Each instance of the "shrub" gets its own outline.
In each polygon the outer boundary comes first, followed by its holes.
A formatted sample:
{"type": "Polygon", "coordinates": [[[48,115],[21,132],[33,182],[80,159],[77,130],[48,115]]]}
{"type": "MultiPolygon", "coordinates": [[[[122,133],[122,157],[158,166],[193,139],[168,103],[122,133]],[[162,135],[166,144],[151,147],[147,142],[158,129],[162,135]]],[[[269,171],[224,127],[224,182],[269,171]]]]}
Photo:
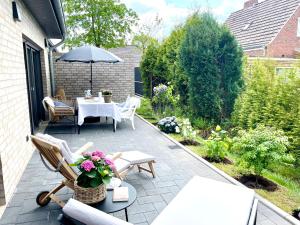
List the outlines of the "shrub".
{"type": "Polygon", "coordinates": [[[156,116],[151,104],[151,100],[147,98],[143,98],[141,102],[141,106],[138,108],[137,108],[136,112],[140,115],[144,117],[146,119],[156,119],[156,116]]]}
{"type": "Polygon", "coordinates": [[[213,125],[212,124],[211,122],[205,119],[201,118],[195,118],[197,119],[193,119],[192,122],[193,127],[194,127],[201,130],[206,130],[211,129],[213,125]]]}
{"type": "Polygon", "coordinates": [[[180,133],[180,130],[178,124],[176,120],[176,117],[172,116],[174,117],[167,117],[162,119],[158,122],[158,126],[160,130],[164,132],[169,134],[170,133],[180,133]]]}
{"type": "Polygon", "coordinates": [[[194,116],[217,121],[217,122],[226,117],[229,117],[233,109],[233,106],[241,85],[241,78],[242,52],[233,36],[228,29],[218,24],[216,20],[211,15],[207,13],[200,15],[196,13],[187,20],[184,36],[180,48],[180,62],[188,78],[189,100],[189,106],[194,116]]]}
{"type": "Polygon", "coordinates": [[[180,119],[178,123],[180,128],[180,132],[184,139],[185,140],[189,141],[193,141],[196,137],[196,132],[193,128],[188,118],[183,118],[185,119],[180,119]]]}
{"type": "Polygon", "coordinates": [[[239,156],[237,163],[241,168],[246,169],[247,172],[253,173],[256,175],[261,175],[264,170],[270,167],[271,164],[279,164],[283,162],[289,163],[293,161],[293,157],[287,153],[287,148],[289,144],[288,138],[284,134],[283,132],[270,127],[266,127],[262,125],[258,125],[256,129],[253,129],[247,132],[243,130],[239,132],[238,137],[235,138],[233,148],[239,156]]]}
{"type": "Polygon", "coordinates": [[[275,73],[275,66],[273,62],[269,61],[265,62],[261,61],[257,61],[252,65],[244,70],[245,89],[236,101],[235,108],[233,115],[233,123],[237,126],[243,129],[248,129],[255,128],[258,124],[262,124],[273,127],[284,131],[289,138],[290,144],[290,149],[292,149],[300,162],[300,119],[299,121],[300,113],[300,78],[297,74],[297,69],[291,70],[285,74],[277,75],[275,73]]]}
{"type": "Polygon", "coordinates": [[[230,140],[227,135],[227,132],[224,130],[219,126],[217,126],[209,138],[205,143],[206,143],[207,151],[207,157],[212,160],[215,161],[223,161],[228,154],[229,149],[231,145],[230,144],[231,141],[230,140]]]}

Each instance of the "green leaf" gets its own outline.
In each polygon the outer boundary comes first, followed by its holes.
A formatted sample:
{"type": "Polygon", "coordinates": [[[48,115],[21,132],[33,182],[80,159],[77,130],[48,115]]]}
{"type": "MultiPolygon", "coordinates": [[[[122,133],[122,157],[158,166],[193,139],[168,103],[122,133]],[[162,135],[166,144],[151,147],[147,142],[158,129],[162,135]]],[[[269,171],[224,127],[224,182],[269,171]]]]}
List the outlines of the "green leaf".
{"type": "Polygon", "coordinates": [[[107,185],[110,183],[111,179],[111,177],[107,176],[103,178],[102,179],[103,183],[107,185]]]}
{"type": "Polygon", "coordinates": [[[96,188],[94,187],[98,187],[101,183],[102,185],[102,180],[100,179],[92,179],[90,182],[91,187],[96,188]]]}
{"type": "Polygon", "coordinates": [[[94,170],[93,170],[89,172],[86,172],[86,175],[91,178],[95,178],[97,176],[97,172],[94,170]]]}

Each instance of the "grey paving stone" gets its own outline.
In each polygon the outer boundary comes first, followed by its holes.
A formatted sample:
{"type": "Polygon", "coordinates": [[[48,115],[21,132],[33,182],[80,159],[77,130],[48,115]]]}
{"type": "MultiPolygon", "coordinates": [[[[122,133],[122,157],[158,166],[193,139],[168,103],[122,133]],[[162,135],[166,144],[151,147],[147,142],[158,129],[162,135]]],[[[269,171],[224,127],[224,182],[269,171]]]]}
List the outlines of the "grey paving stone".
{"type": "MultiPolygon", "coordinates": [[[[149,225],[176,195],[185,184],[195,175],[206,177],[224,182],[228,182],[227,180],[212,170],[207,166],[189,154],[141,120],[136,117],[136,130],[133,131],[130,125],[126,124],[120,125],[115,133],[112,132],[111,125],[84,126],[80,135],[74,134],[56,134],[55,137],[66,140],[72,150],[76,150],[87,142],[91,141],[95,144],[90,150],[99,149],[107,152],[112,152],[134,150],[138,150],[152,155],[156,157],[156,161],[155,168],[157,177],[154,179],[148,174],[144,172],[140,173],[135,169],[127,176],[126,181],[132,184],[137,189],[137,199],[135,203],[128,208],[129,222],[138,225],[149,225]]],[[[52,201],[47,207],[39,207],[35,202],[36,195],[41,191],[50,190],[62,180],[62,176],[58,173],[54,173],[47,170],[41,162],[39,155],[35,152],[30,161],[5,212],[0,221],[0,225],[14,225],[18,224],[29,225],[45,224],[58,225],[57,217],[61,212],[61,208],[52,201]]],[[[289,223],[261,203],[259,203],[257,225],[290,225],[289,223]]],[[[65,188],[58,192],[58,196],[65,201],[72,197],[72,190],[65,188]]],[[[124,210],[111,214],[124,220],[125,216],[124,210]]]]}

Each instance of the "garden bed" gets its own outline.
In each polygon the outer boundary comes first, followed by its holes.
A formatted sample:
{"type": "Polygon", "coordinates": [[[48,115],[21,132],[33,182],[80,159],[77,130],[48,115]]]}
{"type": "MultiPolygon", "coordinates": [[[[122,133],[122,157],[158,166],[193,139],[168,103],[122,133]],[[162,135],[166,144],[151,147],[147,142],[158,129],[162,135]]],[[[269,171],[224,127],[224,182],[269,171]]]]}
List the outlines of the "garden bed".
{"type": "Polygon", "coordinates": [[[278,190],[278,185],[275,183],[261,176],[254,175],[250,174],[251,175],[244,175],[234,178],[249,188],[254,189],[260,189],[265,190],[271,192],[278,190]]]}
{"type": "MultiPolygon", "coordinates": [[[[292,215],[294,210],[299,207],[300,203],[300,183],[295,180],[290,180],[276,173],[269,171],[265,171],[263,175],[263,180],[267,180],[275,184],[277,188],[269,188],[273,185],[267,185],[270,190],[266,190],[266,188],[255,188],[256,192],[276,205],[280,208],[292,215]],[[272,189],[276,189],[273,192],[272,189]]],[[[241,171],[232,163],[212,162],[212,164],[232,177],[240,181],[240,180],[243,175],[241,171]]],[[[193,145],[184,145],[189,149],[201,157],[205,159],[206,157],[206,151],[202,141],[204,141],[201,137],[197,136],[196,141],[201,144],[197,146],[193,145]]],[[[179,142],[183,142],[183,137],[179,134],[167,134],[179,142]]],[[[231,154],[227,157],[229,161],[234,162],[236,156],[231,154]]]]}

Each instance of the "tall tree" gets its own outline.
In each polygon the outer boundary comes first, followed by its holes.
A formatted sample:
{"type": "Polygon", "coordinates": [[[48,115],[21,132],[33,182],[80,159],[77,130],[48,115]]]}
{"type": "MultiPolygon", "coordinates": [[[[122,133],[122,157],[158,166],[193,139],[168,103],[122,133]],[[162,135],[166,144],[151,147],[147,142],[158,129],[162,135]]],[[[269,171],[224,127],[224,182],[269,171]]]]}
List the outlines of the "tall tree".
{"type": "Polygon", "coordinates": [[[234,37],[226,27],[218,24],[214,18],[208,13],[201,14],[195,13],[187,22],[185,26],[185,32],[180,50],[180,61],[185,71],[189,78],[189,86],[188,84],[189,93],[190,107],[195,117],[200,117],[216,121],[218,122],[226,118],[229,118],[234,108],[234,103],[243,84],[241,76],[242,74],[242,51],[238,45],[234,37]]]}
{"type": "Polygon", "coordinates": [[[220,82],[221,79],[220,72],[218,65],[218,57],[220,31],[217,23],[210,14],[204,14],[200,16],[197,12],[188,20],[185,29],[185,35],[182,42],[180,52],[180,61],[189,79],[189,106],[194,116],[210,119],[219,120],[221,113],[220,82]]]}
{"type": "Polygon", "coordinates": [[[138,31],[133,37],[132,41],[132,45],[134,45],[141,49],[143,53],[144,53],[148,46],[154,44],[157,42],[157,38],[155,38],[156,34],[158,33],[161,28],[162,20],[157,14],[155,18],[153,21],[152,21],[146,24],[142,24],[138,27],[138,31]]]}
{"type": "Polygon", "coordinates": [[[242,63],[243,65],[242,59],[243,55],[242,50],[239,46],[235,38],[228,28],[222,25],[221,30],[221,34],[219,42],[219,49],[218,64],[220,69],[221,79],[221,86],[220,86],[222,105],[222,116],[221,114],[222,119],[230,117],[232,112],[233,112],[234,106],[235,101],[238,96],[243,85],[242,72],[242,63]]]}
{"type": "Polygon", "coordinates": [[[66,24],[68,28],[68,36],[66,42],[66,46],[72,47],[84,44],[90,44],[98,47],[111,48],[125,45],[127,34],[131,32],[131,27],[136,24],[138,18],[136,13],[132,9],[128,9],[125,5],[116,0],[64,0],[64,8],[66,15],[66,24]]]}

